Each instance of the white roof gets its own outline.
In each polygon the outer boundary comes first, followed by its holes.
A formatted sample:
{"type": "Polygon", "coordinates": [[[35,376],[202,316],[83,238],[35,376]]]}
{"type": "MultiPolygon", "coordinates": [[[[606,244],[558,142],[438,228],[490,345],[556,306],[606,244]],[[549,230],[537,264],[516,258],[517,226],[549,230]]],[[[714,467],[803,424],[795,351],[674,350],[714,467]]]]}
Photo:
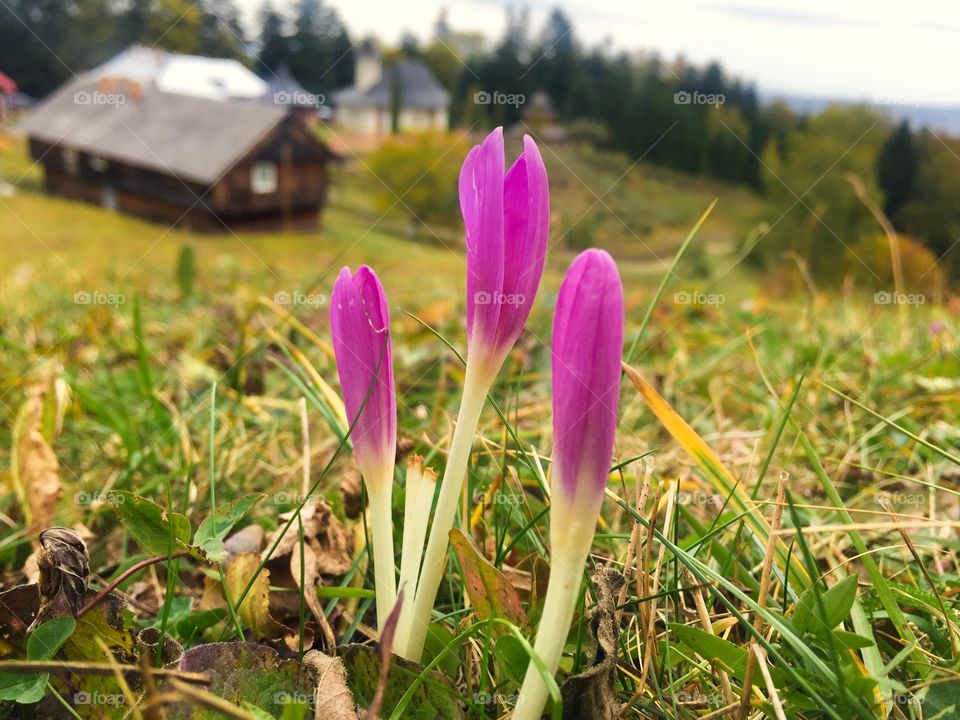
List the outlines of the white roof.
{"type": "Polygon", "coordinates": [[[218,100],[260,98],[268,93],[268,84],[236,60],[176,54],[137,45],[133,45],[91,72],[95,78],[120,78],[154,86],[161,91],[218,100]]]}

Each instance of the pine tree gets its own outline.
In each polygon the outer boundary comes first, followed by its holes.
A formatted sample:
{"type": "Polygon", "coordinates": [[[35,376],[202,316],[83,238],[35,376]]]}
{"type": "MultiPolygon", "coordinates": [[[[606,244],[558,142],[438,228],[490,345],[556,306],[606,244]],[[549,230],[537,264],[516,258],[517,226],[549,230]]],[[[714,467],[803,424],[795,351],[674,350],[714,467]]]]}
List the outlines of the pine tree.
{"type": "Polygon", "coordinates": [[[904,120],[895,129],[879,154],[877,162],[877,177],[878,183],[885,196],[884,211],[898,229],[902,229],[902,209],[914,198],[920,159],[917,145],[914,140],[908,121],[904,120]]]}

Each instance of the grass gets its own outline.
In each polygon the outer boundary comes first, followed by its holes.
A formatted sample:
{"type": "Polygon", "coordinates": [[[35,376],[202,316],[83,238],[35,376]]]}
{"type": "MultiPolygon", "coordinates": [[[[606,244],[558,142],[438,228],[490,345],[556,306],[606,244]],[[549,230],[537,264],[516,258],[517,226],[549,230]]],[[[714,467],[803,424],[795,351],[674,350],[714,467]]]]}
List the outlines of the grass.
{"type": "MultiPolygon", "coordinates": [[[[600,597],[591,570],[609,565],[630,579],[619,598],[614,692],[626,718],[700,718],[736,707],[746,686],[750,716],[822,718],[935,718],[960,696],[956,675],[957,522],[960,473],[960,370],[957,317],[944,307],[876,305],[868,288],[782,299],[763,296],[747,270],[726,270],[761,206],[743,191],[703,186],[640,166],[596,208],[595,237],[604,238],[624,268],[631,364],[664,403],[655,409],[628,380],[623,384],[617,457],[581,603],[589,611],[600,597]],[[677,247],[716,194],[721,201],[658,296],[657,288],[677,247]],[[633,227],[644,217],[643,234],[665,262],[652,262],[619,225],[633,227]],[[716,296],[714,304],[676,302],[675,293],[690,289],[716,296]],[[662,422],[673,414],[689,425],[662,422]]],[[[319,234],[197,236],[39,194],[37,176],[16,149],[3,154],[4,176],[21,178],[16,196],[0,199],[0,313],[0,465],[10,481],[0,493],[0,566],[6,587],[18,582],[36,534],[12,486],[14,429],[19,411],[39,394],[44,409],[42,431],[55,450],[62,493],[47,521],[88,531],[92,576],[103,584],[150,553],[107,503],[111,492],[132,491],[190,519],[194,528],[212,511],[255,491],[267,495],[238,526],[308,526],[280,513],[297,507],[304,484],[314,485],[350,533],[362,538],[365,522],[350,509],[353,466],[335,404],[336,384],[324,298],[340,265],[369,262],[380,272],[391,303],[402,444],[441,470],[462,380],[464,262],[456,250],[399,239],[355,207],[369,178],[348,167],[319,234]],[[186,243],[195,249],[199,279],[195,293],[183,298],[176,279],[177,257],[186,243]],[[78,291],[123,297],[114,304],[76,304],[78,291]],[[278,292],[302,293],[308,303],[280,306],[271,302],[278,292]],[[308,409],[306,457],[299,401],[305,397],[308,409]]],[[[560,274],[575,249],[562,244],[554,250],[536,309],[482,416],[458,524],[519,590],[531,615],[537,565],[550,560],[545,541],[549,515],[540,487],[549,465],[549,325],[560,274]]],[[[508,651],[492,652],[484,639],[533,635],[515,623],[479,617],[452,556],[436,608],[440,646],[428,659],[457,686],[470,717],[505,717],[517,688],[508,651]]],[[[249,613],[233,607],[197,631],[206,588],[218,586],[223,568],[188,557],[154,565],[150,573],[120,584],[139,624],[161,624],[187,646],[251,631],[249,613]]],[[[326,576],[319,594],[338,644],[373,641],[372,572],[359,542],[347,573],[326,576]]],[[[625,171],[622,161],[566,150],[556,156],[545,152],[563,225],[625,171]]],[[[577,614],[562,671],[580,672],[593,660],[593,641],[586,613],[577,614]]],[[[272,572],[274,614],[301,628],[302,594],[272,572]],[[279,598],[301,596],[284,616],[279,598]]],[[[394,517],[402,518],[402,483],[398,482],[394,517]]]]}

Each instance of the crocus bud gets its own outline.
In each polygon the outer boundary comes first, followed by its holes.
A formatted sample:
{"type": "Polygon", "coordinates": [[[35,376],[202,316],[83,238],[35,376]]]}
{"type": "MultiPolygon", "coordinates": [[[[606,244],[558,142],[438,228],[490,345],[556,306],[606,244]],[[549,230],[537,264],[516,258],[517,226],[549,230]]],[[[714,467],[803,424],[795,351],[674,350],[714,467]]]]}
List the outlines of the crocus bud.
{"type": "Polygon", "coordinates": [[[332,295],[330,314],[332,339],[346,412],[352,427],[351,437],[357,462],[367,487],[375,573],[378,626],[383,629],[397,597],[393,541],[392,506],[392,490],[396,448],[396,401],[392,365],[388,307],[383,289],[376,275],[369,267],[361,266],[354,276],[346,266],[337,278],[332,295]]]}
{"type": "Polygon", "coordinates": [[[354,426],[351,438],[359,467],[367,483],[391,482],[396,452],[396,402],[389,330],[389,315],[386,297],[377,275],[368,266],[361,266],[354,276],[346,266],[341,271],[334,286],[330,310],[331,333],[348,421],[354,426]]]}
{"type": "Polygon", "coordinates": [[[561,286],[556,307],[552,345],[553,406],[552,501],[554,505],[563,502],[590,507],[598,505],[602,499],[609,470],[616,430],[623,340],[624,303],[621,283],[614,260],[604,250],[590,249],[578,256],[571,265],[561,286]]]}
{"type": "MultiPolygon", "coordinates": [[[[615,264],[606,252],[593,249],[579,255],[570,267],[561,286],[556,309],[552,350],[554,447],[552,456],[550,530],[551,571],[534,649],[550,673],[556,673],[576,605],[585,564],[591,546],[609,472],[616,432],[624,317],[623,291],[615,264]]],[[[547,696],[547,688],[538,670],[531,661],[522,687],[513,720],[532,720],[540,718],[547,696]]]]}
{"type": "Polygon", "coordinates": [[[459,183],[460,203],[465,226],[468,274],[467,323],[469,355],[484,354],[495,373],[518,337],[529,314],[542,276],[549,222],[549,196],[546,170],[535,142],[525,135],[523,152],[505,174],[503,130],[497,127],[480,145],[473,148],[462,166],[459,183]]]}

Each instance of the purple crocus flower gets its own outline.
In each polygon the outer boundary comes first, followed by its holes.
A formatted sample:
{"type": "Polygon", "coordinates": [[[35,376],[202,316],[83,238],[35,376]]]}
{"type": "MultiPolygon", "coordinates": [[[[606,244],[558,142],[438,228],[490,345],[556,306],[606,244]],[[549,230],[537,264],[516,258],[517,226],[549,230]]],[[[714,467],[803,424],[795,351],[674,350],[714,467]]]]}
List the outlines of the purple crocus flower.
{"type": "Polygon", "coordinates": [[[389,331],[389,313],[385,294],[375,271],[362,265],[353,276],[346,266],[341,271],[334,286],[330,311],[331,332],[346,412],[351,425],[356,420],[351,437],[359,467],[368,482],[377,481],[387,468],[386,478],[392,478],[396,444],[397,413],[389,331]]]}
{"type": "MultiPolygon", "coordinates": [[[[552,345],[554,436],[551,490],[550,534],[551,570],[534,649],[548,671],[555,674],[571,624],[606,485],[616,432],[624,318],[623,291],[615,263],[605,251],[591,249],[578,256],[569,268],[559,292],[552,345]]],[[[512,720],[539,720],[547,698],[547,689],[537,667],[530,661],[512,720]]]]}
{"type": "Polygon", "coordinates": [[[452,527],[479,418],[488,392],[507,355],[515,343],[529,315],[542,276],[549,225],[549,192],[546,170],[535,142],[525,135],[523,152],[505,174],[503,130],[499,127],[469,153],[462,167],[458,185],[465,228],[467,256],[467,320],[468,350],[463,393],[417,587],[408,637],[399,639],[402,656],[419,662],[436,596],[443,575],[449,532],[452,527]]]}
{"type": "Polygon", "coordinates": [[[561,286],[556,307],[552,350],[554,446],[553,453],[553,491],[574,499],[602,496],[608,474],[616,431],[623,338],[624,303],[621,283],[614,260],[604,250],[590,249],[578,256],[571,265],[561,286]]]}
{"type": "Polygon", "coordinates": [[[546,170],[535,142],[528,136],[523,136],[524,150],[505,174],[503,130],[497,127],[482,143],[471,150],[462,167],[459,182],[460,203],[466,232],[468,305],[467,310],[468,347],[471,353],[481,353],[487,356],[494,374],[517,339],[529,314],[542,276],[549,223],[549,194],[546,170]]]}
{"type": "Polygon", "coordinates": [[[378,625],[382,631],[387,625],[389,614],[396,604],[397,593],[394,560],[392,512],[392,493],[396,446],[396,399],[392,365],[388,307],[384,291],[375,273],[368,266],[361,266],[354,276],[345,266],[335,282],[330,309],[331,333],[347,417],[353,428],[351,437],[358,465],[367,486],[374,562],[378,625]]]}

